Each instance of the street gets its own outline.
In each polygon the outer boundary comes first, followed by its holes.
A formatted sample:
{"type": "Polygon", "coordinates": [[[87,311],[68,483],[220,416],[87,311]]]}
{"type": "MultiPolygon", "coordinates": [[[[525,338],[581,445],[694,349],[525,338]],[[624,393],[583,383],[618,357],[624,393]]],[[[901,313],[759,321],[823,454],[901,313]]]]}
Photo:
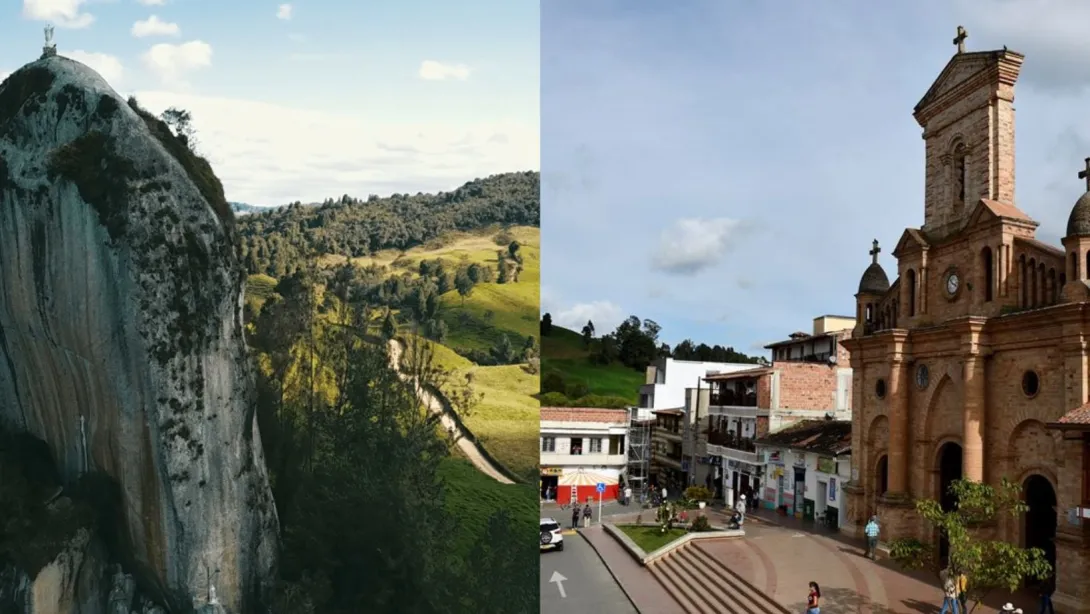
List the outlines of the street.
{"type": "Polygon", "coordinates": [[[544,551],[540,557],[540,579],[541,602],[540,613],[545,614],[570,614],[574,612],[593,612],[597,614],[638,614],[636,610],[614,580],[612,576],[595,551],[582,537],[570,531],[565,531],[563,551],[544,551]],[[563,597],[558,583],[563,587],[563,597]]]}

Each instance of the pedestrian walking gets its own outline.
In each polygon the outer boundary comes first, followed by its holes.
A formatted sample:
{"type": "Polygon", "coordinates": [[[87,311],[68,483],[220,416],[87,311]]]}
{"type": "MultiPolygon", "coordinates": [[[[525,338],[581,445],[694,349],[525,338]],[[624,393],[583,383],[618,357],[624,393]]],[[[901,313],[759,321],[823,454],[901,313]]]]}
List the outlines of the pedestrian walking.
{"type": "Polygon", "coordinates": [[[1040,589],[1040,607],[1039,614],[1045,614],[1046,610],[1050,614],[1056,614],[1052,602],[1052,596],[1055,590],[1055,577],[1054,572],[1042,582],[1040,589]]]}
{"type": "Polygon", "coordinates": [[[664,486],[661,491],[661,497],[664,502],[667,498],[667,488],[664,486]]]}
{"type": "Polygon", "coordinates": [[[821,593],[819,585],[812,580],[809,584],[809,591],[807,599],[807,605],[806,614],[820,614],[820,605],[821,593]]]}
{"type": "Polygon", "coordinates": [[[960,573],[957,578],[958,600],[961,610],[961,612],[967,612],[967,591],[968,581],[967,577],[964,573],[960,573]]]}
{"type": "Polygon", "coordinates": [[[940,575],[944,595],[943,602],[940,614],[961,614],[958,599],[958,592],[957,579],[948,568],[942,571],[940,575]]]}
{"type": "Polygon", "coordinates": [[[572,514],[571,527],[573,530],[577,528],[579,520],[580,515],[580,511],[579,507],[576,502],[572,507],[572,514]]]}
{"type": "Polygon", "coordinates": [[[624,493],[624,505],[628,506],[632,498],[632,490],[630,486],[626,486],[624,493]]]}
{"type": "Polygon", "coordinates": [[[865,526],[864,530],[866,538],[866,551],[865,556],[876,561],[876,555],[878,539],[880,528],[878,521],[877,516],[873,515],[865,526]]]}
{"type": "Polygon", "coordinates": [[[583,512],[584,526],[589,527],[591,522],[592,514],[591,506],[587,503],[583,508],[583,512]]]}

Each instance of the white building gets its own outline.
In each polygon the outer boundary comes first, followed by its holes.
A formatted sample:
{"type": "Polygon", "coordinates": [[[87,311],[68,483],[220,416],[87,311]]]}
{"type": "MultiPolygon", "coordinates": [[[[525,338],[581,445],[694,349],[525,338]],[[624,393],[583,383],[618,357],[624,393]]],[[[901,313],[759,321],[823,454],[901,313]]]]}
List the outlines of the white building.
{"type": "Polygon", "coordinates": [[[684,408],[686,401],[686,389],[704,386],[703,379],[710,375],[751,369],[757,365],[746,363],[727,363],[678,360],[671,358],[660,358],[647,368],[645,384],[640,388],[640,407],[655,410],[684,408]]]}
{"type": "Polygon", "coordinates": [[[763,466],[764,476],[759,495],[762,506],[771,509],[781,509],[785,514],[839,528],[843,517],[842,488],[850,479],[851,422],[844,420],[806,420],[756,440],[756,452],[763,466]]]}
{"type": "Polygon", "coordinates": [[[543,499],[554,499],[563,504],[574,500],[584,502],[598,497],[597,484],[605,484],[604,499],[617,499],[620,482],[628,461],[627,443],[630,411],[622,409],[572,408],[554,408],[542,407],[540,411],[540,449],[541,495],[543,499]]]}

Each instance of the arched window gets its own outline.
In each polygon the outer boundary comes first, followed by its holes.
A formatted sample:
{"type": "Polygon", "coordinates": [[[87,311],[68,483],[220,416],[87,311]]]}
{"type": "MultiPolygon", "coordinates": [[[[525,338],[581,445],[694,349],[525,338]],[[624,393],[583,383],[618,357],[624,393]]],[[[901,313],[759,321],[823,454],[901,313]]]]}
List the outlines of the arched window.
{"type": "Polygon", "coordinates": [[[1035,259],[1029,259],[1027,266],[1027,270],[1029,277],[1029,300],[1027,304],[1028,307],[1036,307],[1038,299],[1038,287],[1037,264],[1035,259]]]}
{"type": "Polygon", "coordinates": [[[967,158],[968,152],[964,144],[959,143],[954,147],[953,154],[953,172],[954,188],[953,192],[954,198],[956,204],[964,204],[967,196],[968,172],[967,158]]]}
{"type": "Polygon", "coordinates": [[[1025,255],[1024,254],[1019,257],[1019,282],[1022,307],[1029,307],[1029,284],[1027,267],[1025,255]]]}
{"type": "Polygon", "coordinates": [[[1038,306],[1043,306],[1047,304],[1049,290],[1047,286],[1047,276],[1045,264],[1042,261],[1038,266],[1038,306]]]}
{"type": "Polygon", "coordinates": [[[1072,252],[1070,255],[1070,271],[1071,279],[1075,280],[1079,279],[1078,260],[1076,253],[1072,252]]]}
{"type": "Polygon", "coordinates": [[[984,298],[985,302],[993,300],[994,271],[993,264],[993,257],[991,247],[984,247],[982,251],[981,264],[983,270],[984,288],[984,298]]]}
{"type": "Polygon", "coordinates": [[[906,273],[907,304],[908,306],[908,316],[911,317],[915,316],[916,310],[916,272],[912,269],[908,269],[906,273]]]}
{"type": "Polygon", "coordinates": [[[1066,274],[1064,273],[1060,273],[1059,278],[1059,287],[1062,289],[1066,284],[1066,274]]]}

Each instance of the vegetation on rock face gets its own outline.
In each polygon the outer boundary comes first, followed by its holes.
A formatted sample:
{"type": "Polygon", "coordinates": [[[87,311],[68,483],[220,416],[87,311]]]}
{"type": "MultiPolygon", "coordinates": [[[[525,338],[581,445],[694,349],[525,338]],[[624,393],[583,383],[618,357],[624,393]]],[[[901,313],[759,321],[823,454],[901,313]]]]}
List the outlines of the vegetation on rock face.
{"type": "Polygon", "coordinates": [[[94,208],[102,225],[106,228],[111,238],[117,240],[124,236],[127,229],[130,192],[129,183],[137,176],[134,164],[118,152],[113,138],[99,131],[91,131],[55,151],[50,159],[48,168],[51,180],[55,180],[58,176],[75,184],[82,199],[94,208]]]}
{"type": "Polygon", "coordinates": [[[1042,550],[1035,548],[1024,548],[1003,540],[988,538],[994,531],[994,523],[1004,516],[1019,520],[1029,509],[1022,499],[1020,487],[1004,478],[998,487],[969,480],[954,480],[949,487],[954,503],[950,510],[944,510],[938,500],[922,499],[916,501],[916,511],[926,524],[947,540],[949,546],[947,561],[942,561],[932,544],[909,538],[896,539],[890,545],[891,558],[907,569],[927,569],[939,576],[946,570],[953,579],[964,575],[967,581],[966,602],[972,602],[971,612],[991,593],[997,590],[1014,592],[1028,579],[1044,580],[1053,572],[1042,550]]]}
{"type": "Polygon", "coordinates": [[[234,214],[225,197],[222,184],[206,159],[194,153],[190,148],[187,141],[174,134],[167,123],[142,108],[135,98],[129,98],[128,103],[131,109],[137,113],[155,138],[181,166],[204,198],[209,203],[224,226],[230,230],[235,229],[235,219],[234,214]]]}
{"type": "Polygon", "coordinates": [[[8,134],[12,122],[16,120],[17,113],[22,110],[24,116],[28,116],[37,110],[46,100],[47,94],[52,87],[56,77],[53,72],[41,66],[32,66],[17,71],[8,77],[0,86],[0,137],[8,134]]]}

